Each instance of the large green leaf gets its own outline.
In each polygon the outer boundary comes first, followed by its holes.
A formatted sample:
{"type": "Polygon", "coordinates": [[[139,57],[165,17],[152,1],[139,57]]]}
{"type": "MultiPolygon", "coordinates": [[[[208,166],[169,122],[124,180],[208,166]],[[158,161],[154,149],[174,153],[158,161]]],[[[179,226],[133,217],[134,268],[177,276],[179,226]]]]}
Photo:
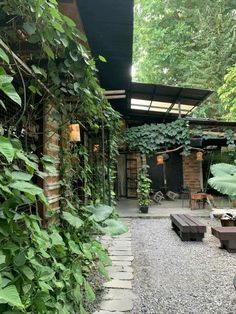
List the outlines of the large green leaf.
{"type": "Polygon", "coordinates": [[[6,158],[8,162],[12,162],[14,155],[14,149],[9,139],[5,137],[1,136],[0,137],[0,153],[6,158]]]}
{"type": "Polygon", "coordinates": [[[18,180],[21,181],[30,181],[32,179],[32,175],[29,174],[25,172],[17,171],[13,171],[11,174],[12,179],[16,181],[18,180]]]}
{"type": "Polygon", "coordinates": [[[37,186],[29,182],[21,181],[16,181],[18,182],[14,182],[9,185],[12,188],[22,192],[27,193],[31,195],[41,195],[43,192],[43,190],[37,186]]]}
{"type": "Polygon", "coordinates": [[[86,279],[84,279],[84,286],[86,294],[87,297],[90,302],[93,302],[96,298],[95,294],[92,288],[86,279]]]}
{"type": "Polygon", "coordinates": [[[20,97],[16,91],[13,85],[11,84],[2,84],[4,85],[0,85],[0,89],[12,100],[21,106],[21,104],[22,102],[20,97]]]}
{"type": "Polygon", "coordinates": [[[8,303],[8,304],[18,308],[23,309],[24,307],[22,303],[18,292],[15,286],[13,285],[11,285],[4,288],[5,289],[0,289],[0,295],[1,303],[8,303]]]}
{"type": "Polygon", "coordinates": [[[86,209],[87,210],[93,214],[93,215],[90,216],[90,219],[92,219],[96,221],[96,222],[100,222],[103,221],[109,217],[113,211],[113,208],[109,206],[102,204],[98,204],[96,205],[92,206],[87,206],[86,209]]]}
{"type": "Polygon", "coordinates": [[[236,195],[236,174],[232,175],[226,174],[218,176],[209,179],[208,182],[212,187],[221,193],[224,194],[231,196],[236,195]]]}
{"type": "Polygon", "coordinates": [[[105,229],[104,227],[103,229],[105,233],[114,236],[119,235],[127,232],[128,231],[128,227],[121,222],[121,221],[113,219],[108,219],[104,222],[106,225],[105,229]]]}
{"type": "Polygon", "coordinates": [[[0,58],[8,64],[9,64],[9,59],[7,55],[3,50],[3,49],[0,48],[0,58]]]}
{"type": "Polygon", "coordinates": [[[214,176],[219,176],[227,174],[229,175],[236,174],[236,166],[224,163],[219,163],[211,166],[211,171],[214,176]]]}
{"type": "Polygon", "coordinates": [[[76,228],[80,228],[83,224],[83,221],[78,217],[68,212],[65,212],[65,210],[62,214],[62,218],[67,221],[70,225],[76,228]]]}

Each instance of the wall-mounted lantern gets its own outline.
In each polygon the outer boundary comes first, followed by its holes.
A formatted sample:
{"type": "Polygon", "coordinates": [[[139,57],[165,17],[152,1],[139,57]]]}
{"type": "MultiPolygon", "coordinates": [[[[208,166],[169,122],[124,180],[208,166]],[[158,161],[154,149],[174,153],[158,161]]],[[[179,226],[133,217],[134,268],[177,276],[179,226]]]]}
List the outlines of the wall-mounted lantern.
{"type": "Polygon", "coordinates": [[[196,160],[199,161],[203,161],[203,153],[199,151],[196,153],[196,160]]]}
{"type": "Polygon", "coordinates": [[[71,142],[80,142],[81,140],[80,129],[80,125],[78,124],[70,124],[69,127],[69,137],[71,142]]]}
{"type": "Polygon", "coordinates": [[[93,153],[95,153],[95,154],[99,152],[99,144],[94,144],[93,147],[93,153]]]}
{"type": "Polygon", "coordinates": [[[157,155],[156,159],[156,163],[159,165],[165,164],[164,163],[164,159],[163,155],[157,155]]]}

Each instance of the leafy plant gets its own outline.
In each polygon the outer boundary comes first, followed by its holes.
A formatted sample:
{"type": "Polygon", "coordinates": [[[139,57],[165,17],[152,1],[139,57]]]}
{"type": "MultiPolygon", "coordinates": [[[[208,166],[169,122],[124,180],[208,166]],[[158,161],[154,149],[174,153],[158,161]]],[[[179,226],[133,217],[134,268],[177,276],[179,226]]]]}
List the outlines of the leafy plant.
{"type": "Polygon", "coordinates": [[[211,171],[213,175],[213,178],[208,179],[208,182],[212,187],[218,191],[223,194],[225,194],[231,197],[231,199],[236,197],[236,166],[224,163],[220,163],[211,166],[211,171]]]}
{"type": "Polygon", "coordinates": [[[151,202],[150,200],[151,182],[148,175],[147,168],[149,166],[143,166],[140,170],[138,176],[138,185],[137,189],[138,195],[138,201],[139,207],[142,207],[149,206],[151,202]]]}

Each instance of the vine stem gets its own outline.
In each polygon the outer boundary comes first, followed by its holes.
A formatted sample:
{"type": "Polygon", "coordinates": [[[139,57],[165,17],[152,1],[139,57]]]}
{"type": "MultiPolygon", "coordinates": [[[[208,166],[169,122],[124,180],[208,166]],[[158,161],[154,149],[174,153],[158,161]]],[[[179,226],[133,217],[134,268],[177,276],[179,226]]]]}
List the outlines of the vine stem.
{"type": "MultiPolygon", "coordinates": [[[[184,145],[182,145],[174,149],[162,151],[160,152],[155,153],[157,154],[162,154],[172,152],[177,151],[184,147],[184,145]]],[[[193,150],[195,150],[199,151],[204,152],[204,150],[200,148],[191,147],[191,146],[189,147],[193,150]]]]}

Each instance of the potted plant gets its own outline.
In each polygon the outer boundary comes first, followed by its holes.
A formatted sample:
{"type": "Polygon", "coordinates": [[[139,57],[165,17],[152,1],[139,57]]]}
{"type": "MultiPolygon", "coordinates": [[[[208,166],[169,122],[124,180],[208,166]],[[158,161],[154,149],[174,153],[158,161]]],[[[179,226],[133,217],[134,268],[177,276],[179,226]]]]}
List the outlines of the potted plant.
{"type": "MultiPolygon", "coordinates": [[[[208,180],[208,183],[215,189],[219,192],[223,194],[227,194],[231,199],[233,206],[236,198],[236,166],[224,163],[220,163],[211,166],[211,171],[213,175],[213,177],[208,180]]],[[[222,217],[221,222],[222,226],[231,226],[236,225],[236,221],[234,216],[230,217],[228,213],[228,217],[222,217]]]]}
{"type": "Polygon", "coordinates": [[[147,170],[149,166],[145,165],[140,169],[138,176],[138,186],[137,190],[138,194],[138,202],[139,208],[142,213],[148,213],[148,209],[151,202],[150,199],[151,183],[151,179],[150,181],[149,176],[147,170]]]}

